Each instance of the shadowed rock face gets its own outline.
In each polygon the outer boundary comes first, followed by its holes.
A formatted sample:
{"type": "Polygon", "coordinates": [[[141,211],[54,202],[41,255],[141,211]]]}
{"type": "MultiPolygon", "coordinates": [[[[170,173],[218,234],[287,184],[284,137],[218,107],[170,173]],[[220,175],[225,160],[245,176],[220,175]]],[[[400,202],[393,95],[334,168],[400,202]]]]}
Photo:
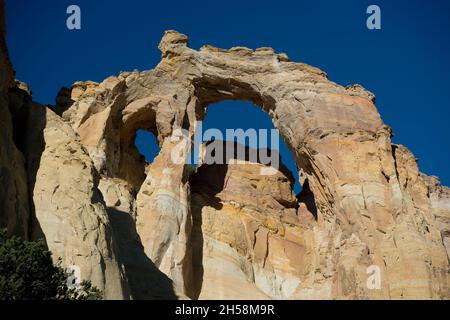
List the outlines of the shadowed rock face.
{"type": "Polygon", "coordinates": [[[5,21],[3,11],[3,1],[0,1],[0,129],[0,199],[0,228],[7,228],[10,234],[14,233],[28,239],[28,229],[30,214],[29,209],[27,179],[25,169],[25,160],[15,143],[13,123],[15,117],[20,111],[16,103],[10,103],[9,94],[10,90],[16,85],[14,79],[14,72],[11,66],[6,46],[5,29],[5,21]]]}
{"type": "Polygon", "coordinates": [[[102,291],[107,299],[129,299],[128,285],[117,258],[116,245],[113,241],[111,228],[104,201],[98,188],[98,175],[89,156],[81,144],[75,131],[50,109],[32,102],[30,90],[24,84],[14,80],[13,72],[8,60],[4,36],[3,11],[3,1],[0,1],[0,23],[1,27],[0,42],[0,206],[0,228],[6,227],[9,233],[33,240],[44,238],[55,262],[60,257],[64,266],[78,266],[82,280],[89,280],[102,291]]]}
{"type": "MultiPolygon", "coordinates": [[[[197,51],[189,48],[187,36],[174,31],[167,31],[159,44],[163,57],[155,69],[143,72],[128,72],[105,79],[102,83],[78,82],[60,92],[54,111],[46,111],[46,126],[41,131],[46,142],[59,141],[54,132],[65,132],[63,154],[72,152],[72,158],[56,162],[59,150],[47,145],[37,169],[36,181],[8,186],[4,194],[33,194],[25,198],[8,196],[10,203],[0,221],[17,233],[15,221],[29,210],[45,234],[47,243],[58,242],[56,235],[68,225],[88,232],[75,232],[70,238],[72,251],[65,251],[66,259],[71,260],[87,238],[95,242],[99,258],[107,256],[115,267],[101,269],[99,274],[119,291],[130,285],[130,296],[137,298],[316,298],[358,299],[449,298],[450,286],[449,266],[450,210],[449,189],[440,185],[438,180],[419,173],[415,158],[405,147],[391,144],[391,129],[383,124],[374,104],[374,95],[358,85],[342,87],[328,80],[324,71],[301,63],[290,62],[285,54],[277,54],[270,48],[251,49],[238,47],[227,50],[206,46],[197,51]],[[270,176],[260,176],[260,164],[222,165],[201,166],[195,173],[185,164],[197,122],[204,119],[209,104],[229,99],[251,101],[268,114],[295,157],[303,190],[297,198],[293,195],[290,179],[280,171],[270,176]],[[150,130],[157,137],[161,152],[148,168],[134,146],[135,133],[138,129],[150,130]],[[381,288],[373,291],[367,287],[367,267],[377,265],[381,272],[381,288]],[[60,172],[67,169],[73,171],[67,176],[60,172]],[[78,193],[76,202],[70,197],[78,193]]],[[[27,151],[15,151],[6,88],[15,85],[2,79],[2,125],[1,147],[8,146],[10,151],[1,154],[2,178],[10,171],[15,152],[27,159],[27,151]]],[[[11,176],[18,182],[31,171],[20,165],[23,171],[11,176]]],[[[8,64],[2,51],[2,68],[8,64]]],[[[28,232],[31,227],[21,224],[28,232]]]]}

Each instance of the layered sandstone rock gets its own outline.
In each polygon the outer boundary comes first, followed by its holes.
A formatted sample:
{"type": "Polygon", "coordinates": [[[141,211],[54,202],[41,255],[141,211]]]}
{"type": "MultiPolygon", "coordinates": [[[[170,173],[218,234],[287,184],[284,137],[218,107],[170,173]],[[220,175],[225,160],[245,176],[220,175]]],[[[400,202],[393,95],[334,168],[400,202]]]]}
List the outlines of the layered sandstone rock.
{"type": "Polygon", "coordinates": [[[437,226],[441,233],[443,243],[446,248],[447,252],[447,256],[450,257],[450,189],[439,184],[439,180],[435,177],[429,178],[425,177],[427,185],[429,189],[429,193],[431,201],[431,208],[434,215],[436,219],[437,226]]]}
{"type": "MultiPolygon", "coordinates": [[[[206,46],[195,52],[187,46],[187,36],[168,30],[161,41],[162,60],[153,71],[122,73],[99,84],[88,82],[77,84],[60,95],[56,109],[77,131],[103,179],[118,179],[136,194],[136,211],[125,209],[135,219],[136,229],[147,257],[172,280],[176,291],[189,297],[212,297],[211,288],[222,286],[222,298],[254,296],[265,298],[447,298],[449,290],[449,260],[444,244],[448,240],[446,196],[439,184],[433,187],[419,171],[415,160],[404,147],[391,144],[391,129],[383,124],[374,104],[374,95],[358,85],[342,87],[328,80],[324,71],[301,63],[290,62],[285,54],[276,54],[269,48],[251,49],[237,47],[226,50],[206,46]],[[290,201],[291,191],[285,188],[282,195],[269,195],[282,207],[262,211],[240,196],[241,185],[237,183],[218,191],[219,197],[211,202],[202,199],[208,192],[190,182],[189,167],[185,163],[197,123],[205,118],[208,104],[227,99],[252,101],[269,114],[295,157],[304,191],[294,209],[290,201]],[[137,129],[151,130],[156,136],[162,150],[144,175],[145,162],[136,152],[133,141],[137,129]],[[367,287],[367,268],[374,265],[381,269],[381,289],[372,290],[367,287]],[[201,246],[197,243],[199,218],[206,238],[201,246]],[[233,290],[234,283],[243,280],[249,293],[233,290]],[[265,225],[267,219],[274,222],[277,232],[265,225]],[[192,241],[199,252],[189,249],[192,241]],[[255,240],[247,239],[255,231],[255,240]]],[[[233,174],[245,181],[246,167],[237,170],[232,169],[225,175],[234,182],[233,174]]],[[[252,179],[268,185],[273,183],[255,175],[252,179]]]]}
{"type": "Polygon", "coordinates": [[[102,291],[106,299],[129,299],[128,285],[122,271],[122,267],[117,258],[116,249],[104,201],[98,188],[98,174],[93,166],[92,161],[81,144],[75,131],[51,110],[38,104],[32,102],[31,92],[25,84],[14,80],[12,68],[9,63],[4,34],[4,23],[3,0],[0,4],[0,129],[0,227],[6,227],[9,233],[33,240],[44,238],[53,255],[54,260],[62,259],[62,266],[78,268],[81,280],[89,280],[102,291]]]}
{"type": "Polygon", "coordinates": [[[10,90],[14,91],[15,84],[13,71],[10,63],[6,46],[5,27],[5,23],[3,11],[4,3],[0,0],[0,129],[0,183],[2,190],[0,193],[0,228],[6,228],[9,234],[16,234],[28,239],[28,225],[30,218],[27,179],[25,168],[25,159],[15,143],[20,140],[18,127],[15,132],[13,124],[15,116],[20,113],[20,108],[14,100],[14,96],[10,96],[10,90]]]}
{"type": "Polygon", "coordinates": [[[305,237],[306,232],[297,214],[297,201],[292,192],[293,180],[288,179],[282,172],[278,171],[273,175],[260,175],[262,164],[248,162],[239,164],[203,165],[190,177],[191,193],[191,211],[193,218],[193,229],[191,238],[192,258],[194,265],[194,284],[200,299],[224,299],[289,298],[296,290],[311,264],[307,241],[312,240],[305,237]]]}
{"type": "MultiPolygon", "coordinates": [[[[420,173],[415,159],[405,147],[392,144],[390,128],[384,125],[376,109],[374,95],[358,85],[343,87],[327,79],[325,72],[305,64],[290,62],[286,54],[277,54],[270,48],[250,49],[238,46],[227,50],[206,46],[197,51],[189,48],[187,37],[175,31],[167,31],[159,44],[163,57],[154,70],[125,72],[100,82],[79,82],[60,91],[53,111],[44,111],[46,121],[34,136],[46,141],[41,156],[33,159],[31,151],[21,155],[27,159],[26,171],[12,133],[14,127],[9,108],[16,105],[5,90],[13,84],[11,70],[1,81],[2,152],[0,158],[2,184],[5,179],[14,185],[1,194],[4,210],[0,222],[19,233],[16,226],[20,225],[24,233],[37,231],[24,223],[17,223],[30,213],[36,217],[51,249],[68,261],[82,264],[91,279],[116,298],[124,291],[126,278],[133,298],[285,298],[390,299],[407,298],[450,299],[449,250],[450,192],[436,180],[420,173]],[[200,166],[194,174],[187,161],[195,130],[206,115],[208,104],[230,99],[252,101],[270,116],[295,158],[303,190],[297,198],[292,194],[291,180],[282,170],[270,175],[261,175],[261,164],[200,166]],[[161,150],[149,167],[134,147],[134,137],[139,128],[155,133],[161,150]],[[377,266],[381,273],[381,287],[375,290],[366,285],[370,266],[377,266]],[[121,274],[118,264],[124,264],[125,276],[121,274]]],[[[8,67],[6,51],[2,50],[2,68],[8,67]]],[[[30,113],[33,119],[44,119],[30,113]]]]}
{"type": "Polygon", "coordinates": [[[49,109],[38,105],[32,105],[29,116],[34,120],[29,123],[29,141],[27,153],[29,163],[35,167],[38,171],[29,168],[29,173],[34,175],[34,183],[31,191],[33,201],[35,222],[32,228],[32,239],[44,238],[55,259],[61,258],[64,266],[75,266],[79,268],[82,279],[88,279],[104,293],[106,299],[123,299],[129,297],[128,288],[122,268],[117,259],[116,245],[113,241],[113,235],[103,199],[98,187],[98,175],[93,166],[92,161],[80,143],[73,129],[49,109]]]}

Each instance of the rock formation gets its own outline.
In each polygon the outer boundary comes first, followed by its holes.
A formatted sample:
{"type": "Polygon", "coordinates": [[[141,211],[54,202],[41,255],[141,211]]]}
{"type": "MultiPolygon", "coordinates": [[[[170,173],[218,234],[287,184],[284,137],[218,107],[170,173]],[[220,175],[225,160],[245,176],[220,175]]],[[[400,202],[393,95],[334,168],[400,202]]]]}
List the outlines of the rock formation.
{"type": "Polygon", "coordinates": [[[307,241],[303,231],[308,223],[302,223],[297,214],[297,200],[292,192],[293,181],[280,171],[273,175],[260,175],[261,164],[247,162],[243,164],[201,166],[190,178],[191,194],[191,213],[193,217],[193,225],[191,241],[195,288],[200,299],[205,298],[235,299],[282,298],[290,298],[299,285],[301,276],[305,273],[310,262],[307,241]]]}
{"type": "MultiPolygon", "coordinates": [[[[9,94],[9,90],[15,86],[14,75],[9,59],[5,39],[5,22],[2,9],[0,9],[0,112],[0,128],[2,128],[0,134],[0,185],[4,188],[0,193],[0,226],[6,227],[10,234],[14,233],[26,238],[28,235],[28,228],[30,213],[29,208],[27,180],[25,169],[25,160],[23,155],[18,149],[15,143],[18,139],[17,132],[13,130],[13,122],[18,110],[8,108],[9,94]]],[[[3,0],[0,4],[0,8],[3,8],[3,0]]]]}
{"type": "Polygon", "coordinates": [[[343,87],[327,79],[325,72],[302,63],[290,62],[286,54],[277,54],[270,48],[250,49],[238,46],[227,50],[206,46],[198,51],[188,48],[188,37],[175,31],[167,31],[160,42],[161,62],[151,71],[124,72],[100,82],[80,82],[61,90],[51,110],[32,102],[29,94],[20,83],[15,83],[3,38],[1,47],[0,110],[0,181],[3,189],[0,195],[0,224],[13,233],[32,238],[44,236],[50,249],[67,264],[82,265],[82,275],[107,292],[107,298],[164,298],[351,299],[450,298],[449,252],[450,248],[450,190],[440,184],[438,179],[420,174],[415,157],[404,147],[391,143],[391,130],[382,121],[375,106],[375,96],[358,85],[343,87]],[[303,188],[298,198],[292,192],[292,177],[281,168],[273,175],[260,175],[261,163],[202,165],[193,172],[187,161],[197,123],[205,118],[208,105],[222,100],[244,100],[254,103],[270,116],[294,156],[303,188]],[[157,138],[161,151],[148,168],[133,143],[138,129],[150,130],[157,138]],[[381,289],[369,289],[367,269],[373,264],[381,270],[381,289]]]}
{"type": "Polygon", "coordinates": [[[22,83],[13,81],[14,75],[9,62],[6,48],[2,0],[0,4],[1,30],[1,48],[0,122],[2,126],[0,141],[0,181],[1,185],[0,200],[0,227],[6,227],[9,233],[18,235],[32,240],[44,238],[55,260],[61,258],[64,267],[78,266],[82,280],[89,280],[102,291],[106,299],[127,299],[130,295],[122,267],[117,258],[116,245],[113,241],[111,227],[106,211],[106,207],[98,187],[99,177],[89,156],[81,144],[75,131],[50,109],[36,103],[32,102],[30,90],[22,83]]]}

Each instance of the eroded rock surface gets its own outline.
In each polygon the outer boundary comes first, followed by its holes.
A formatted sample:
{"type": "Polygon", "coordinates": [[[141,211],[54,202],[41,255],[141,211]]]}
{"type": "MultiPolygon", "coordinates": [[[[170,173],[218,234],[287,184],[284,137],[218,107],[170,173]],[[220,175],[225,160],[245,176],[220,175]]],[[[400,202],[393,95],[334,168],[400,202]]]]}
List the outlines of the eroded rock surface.
{"type": "Polygon", "coordinates": [[[30,124],[30,128],[37,129],[30,131],[30,137],[38,137],[42,129],[43,146],[33,139],[30,144],[30,148],[27,154],[30,160],[39,162],[32,191],[35,221],[32,230],[32,239],[44,238],[55,259],[62,258],[64,266],[76,266],[80,268],[80,274],[82,278],[91,280],[94,285],[104,292],[105,298],[110,299],[125,299],[129,296],[128,287],[122,268],[117,259],[116,245],[113,241],[113,234],[102,196],[98,188],[98,175],[93,166],[92,161],[80,143],[78,137],[71,127],[49,109],[34,105],[30,113],[35,122],[41,118],[44,125],[43,129],[30,124]]]}
{"type": "Polygon", "coordinates": [[[16,86],[14,79],[14,72],[11,66],[6,45],[6,39],[5,35],[6,31],[3,11],[4,3],[0,0],[0,129],[0,191],[0,228],[7,228],[9,234],[16,234],[28,239],[28,229],[30,217],[30,211],[28,197],[27,175],[25,169],[25,158],[16,145],[18,130],[14,131],[14,118],[20,111],[14,98],[14,91],[10,96],[10,91],[13,91],[16,86]]]}
{"type": "Polygon", "coordinates": [[[32,101],[31,92],[25,84],[14,80],[14,73],[10,64],[6,47],[4,21],[4,3],[0,0],[0,168],[0,228],[6,227],[9,233],[33,240],[44,238],[55,262],[61,258],[63,267],[75,266],[79,268],[81,280],[90,280],[94,286],[102,290],[106,299],[126,299],[130,297],[127,281],[117,258],[116,248],[104,201],[98,188],[98,175],[89,156],[80,142],[77,134],[70,125],[66,123],[51,110],[32,101]]]}
{"type": "MultiPolygon", "coordinates": [[[[39,167],[31,203],[21,202],[20,187],[7,189],[7,214],[2,216],[1,225],[16,225],[28,205],[36,206],[36,216],[49,244],[69,261],[76,260],[77,252],[92,259],[85,267],[92,267],[93,279],[114,279],[116,293],[122,278],[118,267],[95,269],[94,263],[114,262],[113,247],[118,246],[119,263],[123,265],[134,298],[183,297],[193,298],[388,299],[410,298],[431,299],[450,299],[449,251],[449,191],[436,179],[420,174],[415,158],[405,147],[391,143],[391,129],[384,125],[376,109],[374,95],[358,85],[343,87],[329,80],[325,72],[302,63],[291,62],[285,53],[276,54],[271,48],[250,49],[238,46],[227,50],[205,46],[198,51],[188,48],[188,37],[175,31],[167,31],[159,44],[162,60],[153,70],[141,72],[124,72],[100,82],[78,82],[60,92],[54,114],[49,110],[43,136],[47,143],[39,167]],[[255,162],[232,166],[201,166],[194,175],[187,163],[195,129],[204,118],[209,104],[229,99],[253,102],[269,115],[294,156],[304,191],[296,198],[292,193],[290,178],[280,171],[271,176],[261,176],[255,162]],[[151,165],[147,165],[134,146],[134,137],[139,128],[155,133],[161,150],[151,165]],[[381,273],[381,287],[373,290],[367,286],[368,267],[376,265],[381,273]],[[60,242],[62,230],[75,236],[66,244],[78,250],[63,251],[60,242]],[[84,244],[85,238],[95,244],[93,248],[84,244]],[[66,175],[61,173],[62,167],[72,171],[66,175]]],[[[11,163],[20,163],[11,141],[11,119],[1,116],[5,126],[1,138],[1,147],[2,180],[13,170],[11,163]]],[[[5,114],[6,84],[13,78],[10,72],[6,80],[2,78],[2,114],[5,114]]],[[[19,171],[12,181],[22,181],[24,173],[19,171]]]]}
{"type": "MultiPolygon", "coordinates": [[[[236,292],[231,289],[236,281],[246,279],[249,294],[265,298],[447,298],[449,293],[449,263],[445,245],[448,238],[446,194],[437,182],[429,187],[428,178],[419,173],[415,160],[406,148],[391,144],[391,129],[383,124],[374,104],[374,95],[358,85],[342,87],[328,80],[324,71],[301,63],[290,62],[285,54],[276,54],[272,49],[262,48],[255,50],[239,47],[226,50],[206,46],[197,51],[187,47],[187,37],[175,31],[168,31],[160,42],[162,60],[153,71],[122,73],[99,84],[89,82],[77,84],[60,95],[56,109],[77,131],[102,177],[120,179],[136,193],[136,229],[147,257],[172,280],[176,291],[191,297],[213,297],[212,288],[222,280],[222,297],[246,296],[246,292],[236,292]],[[235,183],[219,191],[215,204],[206,202],[200,211],[196,202],[207,192],[196,186],[194,194],[188,178],[189,169],[184,163],[188,155],[184,147],[191,144],[193,132],[198,122],[204,119],[209,104],[225,99],[246,100],[254,103],[270,115],[295,157],[304,191],[294,209],[289,199],[291,192],[288,187],[278,197],[275,190],[270,199],[282,199],[276,211],[256,209],[239,196],[241,185],[235,183]],[[133,144],[135,131],[139,129],[151,130],[157,137],[161,151],[144,175],[145,162],[137,153],[133,144]],[[377,265],[382,273],[381,289],[372,291],[366,286],[368,266],[377,265]],[[198,233],[199,218],[205,231],[202,260],[188,247],[198,233]],[[266,227],[255,227],[264,224],[267,215],[287,234],[281,235],[266,227]],[[229,225],[236,226],[229,242],[216,235],[227,235],[229,225]],[[255,229],[257,242],[248,241],[249,230],[255,229]],[[258,261],[265,251],[275,255],[258,261]],[[228,267],[230,277],[214,277],[219,273],[225,274],[228,267]],[[199,269],[204,266],[203,280],[199,281],[199,269]],[[286,253],[294,262],[281,261],[286,253]],[[178,155],[179,162],[172,161],[173,152],[178,155]],[[294,220],[293,227],[283,220],[294,220]],[[214,258],[224,262],[214,264],[214,258]]],[[[233,174],[244,180],[245,166],[239,170],[230,169],[226,176],[235,181],[233,174]]]]}
{"type": "Polygon", "coordinates": [[[292,181],[279,171],[269,176],[261,175],[260,171],[263,165],[249,162],[243,164],[217,165],[201,166],[190,179],[191,191],[191,211],[193,218],[193,229],[191,239],[192,257],[194,264],[194,283],[200,299],[263,299],[272,298],[285,299],[292,296],[311,266],[311,252],[307,252],[310,244],[304,243],[310,240],[304,235],[308,232],[297,214],[297,201],[292,192],[292,181]]]}

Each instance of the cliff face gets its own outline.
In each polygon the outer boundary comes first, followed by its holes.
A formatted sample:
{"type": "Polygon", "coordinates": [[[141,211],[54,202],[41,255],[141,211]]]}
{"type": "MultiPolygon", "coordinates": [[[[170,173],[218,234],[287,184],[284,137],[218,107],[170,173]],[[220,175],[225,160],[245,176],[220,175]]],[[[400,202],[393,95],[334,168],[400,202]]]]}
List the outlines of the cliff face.
{"type": "MultiPolygon", "coordinates": [[[[305,232],[308,228],[308,219],[299,219],[297,212],[297,201],[292,192],[292,182],[281,172],[266,176],[260,174],[261,164],[247,162],[243,164],[202,166],[190,179],[191,193],[191,212],[193,219],[191,242],[194,277],[193,286],[200,299],[240,299],[295,298],[294,294],[311,265],[311,253],[308,249],[310,240],[305,232]]],[[[313,213],[305,212],[309,214],[309,222],[313,221],[313,213]]]]}
{"type": "Polygon", "coordinates": [[[128,288],[121,265],[116,258],[116,246],[113,241],[111,229],[104,202],[98,187],[98,174],[93,166],[92,161],[81,144],[75,131],[51,110],[32,101],[30,90],[22,83],[15,81],[6,48],[5,39],[3,1],[0,1],[0,18],[2,25],[1,41],[0,114],[1,131],[0,136],[0,227],[6,227],[9,233],[33,240],[45,238],[48,248],[52,251],[54,260],[61,258],[64,266],[78,266],[82,279],[91,280],[94,285],[103,291],[107,299],[123,299],[129,297],[128,288]]]}
{"type": "MultiPolygon", "coordinates": [[[[374,95],[358,85],[342,87],[328,80],[324,72],[308,65],[290,62],[285,54],[275,54],[272,49],[262,48],[254,51],[240,47],[225,50],[206,46],[195,52],[187,46],[187,36],[169,30],[161,41],[162,60],[154,70],[120,74],[101,83],[81,82],[60,93],[56,110],[78,133],[103,181],[108,181],[108,194],[120,195],[124,201],[109,201],[109,209],[132,216],[145,256],[172,281],[177,294],[189,297],[334,298],[446,298],[449,291],[448,255],[444,244],[448,242],[448,191],[434,180],[419,173],[415,159],[405,147],[391,144],[391,130],[383,124],[374,104],[374,95]],[[194,177],[189,177],[189,167],[183,164],[189,153],[180,147],[181,129],[185,129],[186,145],[190,145],[196,122],[205,118],[208,104],[226,99],[246,100],[254,103],[270,115],[295,157],[304,191],[297,202],[293,203],[291,189],[286,186],[278,190],[268,188],[277,183],[244,166],[229,168],[200,168],[194,177]],[[144,175],[144,162],[134,147],[134,133],[139,129],[153,131],[162,149],[144,175]],[[381,273],[381,290],[367,288],[368,266],[379,266],[381,273]],[[206,191],[211,176],[221,175],[229,183],[206,191]],[[246,290],[236,290],[237,282],[246,283],[246,290]],[[267,188],[254,190],[254,180],[267,188]],[[259,204],[265,197],[281,200],[259,204]],[[182,162],[173,162],[172,154],[177,153],[182,162]],[[199,175],[206,170],[220,171],[209,175],[199,175]]],[[[149,290],[140,282],[140,293],[149,290]]]]}
{"type": "Polygon", "coordinates": [[[391,144],[391,131],[382,121],[374,104],[374,95],[358,85],[342,87],[328,80],[324,71],[301,63],[290,62],[285,54],[275,54],[271,48],[250,49],[238,47],[227,50],[206,46],[197,51],[187,47],[187,37],[175,31],[167,31],[161,41],[162,60],[155,69],[143,72],[122,73],[98,83],[82,81],[60,91],[53,111],[33,103],[23,85],[15,84],[4,45],[2,50],[0,162],[2,183],[0,223],[14,233],[34,238],[44,236],[50,249],[68,265],[82,265],[82,275],[107,292],[107,298],[289,298],[388,299],[407,298],[450,299],[449,253],[450,245],[450,191],[436,179],[419,173],[415,158],[404,146],[391,144]],[[303,188],[298,198],[292,194],[292,179],[282,170],[272,175],[260,175],[262,164],[248,162],[231,165],[202,165],[194,172],[185,164],[197,122],[204,119],[209,104],[228,99],[251,101],[269,114],[294,156],[303,188]],[[149,167],[133,145],[138,128],[155,133],[161,150],[149,167]],[[381,289],[369,289],[367,268],[373,265],[380,269],[381,289]],[[14,126],[22,132],[15,141],[14,126]]]}
{"type": "Polygon", "coordinates": [[[0,107],[0,185],[4,188],[0,194],[0,227],[7,227],[9,233],[14,233],[28,238],[28,227],[30,214],[29,210],[27,182],[24,159],[23,155],[18,149],[14,141],[13,123],[14,117],[19,111],[12,105],[11,110],[9,106],[9,91],[15,86],[14,75],[9,59],[5,39],[5,22],[3,12],[3,1],[0,1],[0,107]]]}

